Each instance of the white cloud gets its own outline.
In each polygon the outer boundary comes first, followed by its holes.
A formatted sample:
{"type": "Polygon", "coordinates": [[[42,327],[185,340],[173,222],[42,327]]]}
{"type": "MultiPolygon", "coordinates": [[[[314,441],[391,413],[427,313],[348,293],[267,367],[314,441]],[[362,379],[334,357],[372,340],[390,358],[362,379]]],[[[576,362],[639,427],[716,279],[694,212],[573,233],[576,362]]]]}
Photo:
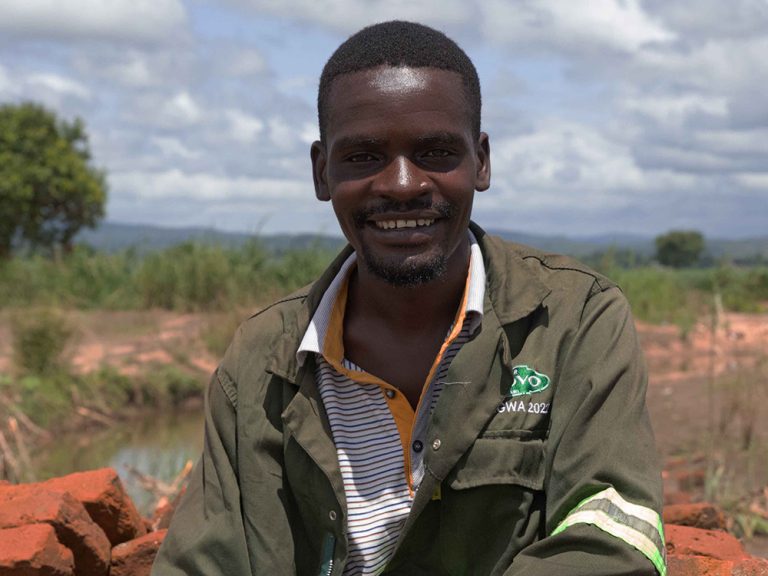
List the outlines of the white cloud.
{"type": "Polygon", "coordinates": [[[629,190],[642,188],[644,184],[644,175],[637,165],[627,145],[609,140],[605,135],[588,126],[567,122],[550,122],[533,132],[515,137],[508,137],[492,143],[492,164],[494,168],[494,179],[501,189],[513,194],[517,201],[521,192],[536,192],[525,196],[523,202],[541,204],[581,202],[585,200],[583,196],[564,198],[561,192],[564,188],[587,191],[592,198],[604,203],[615,203],[620,199],[611,192],[617,189],[629,190]]]}
{"type": "Polygon", "coordinates": [[[768,81],[768,60],[765,56],[768,51],[768,34],[760,37],[709,40],[684,50],[668,50],[646,51],[638,55],[637,64],[646,68],[647,72],[665,79],[674,81],[679,85],[687,85],[705,92],[717,91],[728,94],[748,86],[754,86],[758,82],[768,81]]]}
{"type": "Polygon", "coordinates": [[[690,41],[695,41],[700,38],[735,37],[742,38],[753,34],[764,35],[768,22],[768,2],[761,0],[696,0],[695,9],[687,1],[653,0],[644,0],[644,5],[666,23],[682,33],[690,41]]]}
{"type": "Polygon", "coordinates": [[[191,95],[186,90],[178,93],[170,99],[166,101],[162,111],[166,121],[173,123],[179,123],[183,125],[188,125],[197,123],[202,118],[202,111],[191,95]]]}
{"type": "Polygon", "coordinates": [[[267,68],[267,62],[264,56],[260,51],[252,49],[242,49],[234,52],[227,60],[224,66],[227,74],[234,76],[249,76],[263,73],[267,68]]]}
{"type": "Polygon", "coordinates": [[[756,128],[741,130],[699,130],[696,135],[696,143],[719,154],[736,156],[751,155],[760,155],[768,157],[768,128],[756,128]]]}
{"type": "Polygon", "coordinates": [[[157,83],[158,79],[151,69],[151,67],[146,55],[132,51],[100,65],[94,72],[99,73],[124,85],[131,87],[146,87],[157,83]]]}
{"type": "Polygon", "coordinates": [[[509,2],[505,0],[486,0],[478,5],[483,17],[483,28],[490,37],[500,43],[566,46],[581,45],[595,45],[628,52],[635,52],[647,44],[667,42],[674,38],[674,34],[652,18],[643,10],[638,0],[593,0],[589,2],[565,2],[561,0],[542,0],[519,2],[509,2]]]}
{"type": "Polygon", "coordinates": [[[16,91],[16,84],[12,80],[6,69],[0,63],[0,94],[9,95],[13,95],[16,91]]]}
{"type": "Polygon", "coordinates": [[[292,127],[282,117],[276,116],[268,120],[269,133],[270,141],[278,148],[291,151],[300,140],[300,135],[296,133],[292,127]]]}
{"type": "Polygon", "coordinates": [[[681,125],[694,114],[705,114],[725,118],[728,113],[728,100],[721,96],[711,96],[695,93],[690,94],[657,96],[649,95],[636,96],[626,99],[622,105],[631,112],[638,112],[661,123],[681,125]]]}
{"type": "Polygon", "coordinates": [[[243,143],[249,143],[255,141],[258,136],[264,129],[264,122],[258,118],[236,109],[231,109],[224,112],[229,125],[228,135],[236,141],[243,143]]]}
{"type": "Polygon", "coordinates": [[[30,74],[26,79],[26,83],[34,89],[41,89],[49,91],[58,95],[71,96],[84,100],[91,99],[91,92],[86,86],[72,79],[57,74],[49,73],[30,74]]]}
{"type": "Polygon", "coordinates": [[[300,135],[300,139],[304,144],[311,145],[314,141],[319,140],[319,129],[317,123],[313,122],[311,123],[305,123],[302,127],[300,135]]]}
{"type": "Polygon", "coordinates": [[[472,19],[477,12],[472,2],[461,0],[442,0],[438,5],[427,2],[413,2],[409,0],[368,0],[364,1],[344,0],[299,0],[288,2],[281,0],[228,0],[230,4],[243,6],[258,13],[263,13],[308,22],[317,23],[332,29],[347,32],[353,32],[364,26],[377,22],[395,19],[426,22],[433,25],[446,24],[457,24],[472,19]]]}
{"type": "Polygon", "coordinates": [[[119,40],[161,41],[184,28],[186,17],[182,0],[68,0],[64,2],[57,0],[4,0],[0,5],[0,30],[20,37],[87,38],[119,40]]]}
{"type": "Polygon", "coordinates": [[[218,174],[185,172],[175,169],[156,172],[124,172],[111,174],[110,183],[118,194],[125,196],[130,195],[149,201],[165,199],[176,199],[188,201],[201,201],[224,202],[232,200],[249,200],[254,202],[254,212],[258,209],[260,203],[282,203],[293,200],[310,198],[312,194],[312,183],[307,180],[287,180],[270,178],[229,177],[218,174]]]}
{"type": "Polygon", "coordinates": [[[749,188],[768,192],[768,172],[761,172],[757,173],[745,173],[736,175],[735,180],[740,184],[749,188]]]}
{"type": "Polygon", "coordinates": [[[154,146],[165,156],[173,158],[175,157],[190,160],[198,159],[201,155],[199,151],[191,149],[178,139],[169,137],[154,137],[151,141],[154,146]]]}

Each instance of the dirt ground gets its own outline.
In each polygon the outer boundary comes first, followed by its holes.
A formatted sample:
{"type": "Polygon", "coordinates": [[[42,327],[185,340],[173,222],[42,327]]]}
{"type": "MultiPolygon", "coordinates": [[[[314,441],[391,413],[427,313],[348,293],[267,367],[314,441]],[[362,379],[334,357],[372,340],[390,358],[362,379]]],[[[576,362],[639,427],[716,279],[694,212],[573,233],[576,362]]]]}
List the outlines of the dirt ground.
{"type": "Polygon", "coordinates": [[[648,405],[659,447],[664,455],[670,457],[707,450],[713,441],[716,448],[734,442],[737,449],[762,446],[764,456],[768,455],[768,347],[768,316],[730,313],[724,315],[715,330],[709,320],[698,323],[684,338],[676,326],[655,326],[638,323],[638,328],[649,369],[648,405]]]}
{"type": "MultiPolygon", "coordinates": [[[[75,311],[68,313],[69,324],[75,329],[72,343],[64,355],[75,373],[88,373],[106,365],[128,376],[136,374],[145,364],[174,364],[186,366],[207,374],[214,370],[218,361],[205,345],[202,339],[203,333],[217,317],[211,314],[182,314],[158,310],[148,311],[75,311]]],[[[0,314],[0,374],[13,373],[12,338],[8,313],[0,314]]]]}

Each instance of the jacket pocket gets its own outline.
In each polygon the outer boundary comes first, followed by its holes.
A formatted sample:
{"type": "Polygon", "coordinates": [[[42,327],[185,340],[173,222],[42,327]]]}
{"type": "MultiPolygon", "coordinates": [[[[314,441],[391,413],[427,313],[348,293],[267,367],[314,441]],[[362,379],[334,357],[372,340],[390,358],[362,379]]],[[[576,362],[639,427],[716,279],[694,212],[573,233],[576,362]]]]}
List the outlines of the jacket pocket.
{"type": "Polygon", "coordinates": [[[545,441],[540,438],[530,438],[526,431],[496,431],[492,437],[479,437],[443,481],[440,508],[439,543],[445,573],[454,576],[494,575],[502,574],[519,551],[540,537],[543,524],[544,496],[544,465],[545,441]]]}
{"type": "Polygon", "coordinates": [[[530,437],[522,431],[511,431],[505,434],[496,433],[492,435],[478,438],[468,452],[463,455],[446,480],[451,489],[460,490],[482,486],[498,484],[513,484],[533,490],[542,490],[544,483],[544,440],[530,437]]]}

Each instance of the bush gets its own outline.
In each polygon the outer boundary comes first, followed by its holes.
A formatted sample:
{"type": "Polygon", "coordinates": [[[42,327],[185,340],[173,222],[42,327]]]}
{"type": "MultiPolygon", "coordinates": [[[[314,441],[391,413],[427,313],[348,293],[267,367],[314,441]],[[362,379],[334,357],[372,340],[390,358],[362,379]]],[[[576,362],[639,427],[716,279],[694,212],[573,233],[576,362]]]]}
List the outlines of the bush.
{"type": "Polygon", "coordinates": [[[16,313],[12,316],[11,325],[13,336],[13,350],[16,367],[21,373],[42,376],[51,375],[55,373],[65,371],[67,363],[63,360],[62,355],[74,332],[71,326],[62,313],[51,309],[32,309],[16,313]]]}

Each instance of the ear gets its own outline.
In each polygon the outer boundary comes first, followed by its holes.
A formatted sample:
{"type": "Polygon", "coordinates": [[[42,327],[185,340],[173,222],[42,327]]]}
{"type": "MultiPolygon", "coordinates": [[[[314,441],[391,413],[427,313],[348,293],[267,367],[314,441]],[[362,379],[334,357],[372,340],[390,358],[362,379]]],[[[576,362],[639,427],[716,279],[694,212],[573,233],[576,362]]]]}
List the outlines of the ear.
{"type": "Polygon", "coordinates": [[[317,199],[321,201],[330,201],[330,192],[327,183],[326,171],[327,157],[325,147],[321,141],[316,141],[312,143],[310,151],[315,192],[317,199]]]}
{"type": "Polygon", "coordinates": [[[487,190],[490,186],[491,169],[490,158],[490,153],[489,138],[486,132],[481,132],[476,145],[477,163],[475,182],[475,190],[479,192],[487,190]]]}

